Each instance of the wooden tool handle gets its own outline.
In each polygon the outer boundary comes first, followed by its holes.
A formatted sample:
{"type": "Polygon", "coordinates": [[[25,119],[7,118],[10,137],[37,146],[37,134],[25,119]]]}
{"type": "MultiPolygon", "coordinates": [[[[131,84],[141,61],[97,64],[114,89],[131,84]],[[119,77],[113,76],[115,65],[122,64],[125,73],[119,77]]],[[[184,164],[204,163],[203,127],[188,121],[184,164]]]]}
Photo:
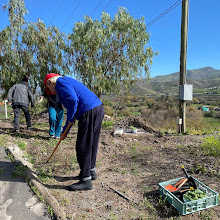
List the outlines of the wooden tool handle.
{"type": "Polygon", "coordinates": [[[188,180],[186,177],[183,181],[178,187],[180,189],[188,180]]]}
{"type": "MultiPolygon", "coordinates": [[[[61,139],[60,139],[53,151],[52,153],[46,162],[47,164],[48,162],[51,158],[59,145],[61,141],[61,139]]],[[[64,132],[64,135],[66,135],[71,126],[75,123],[73,122],[69,122],[69,123],[67,127],[64,132]]]]}
{"type": "Polygon", "coordinates": [[[76,121],[72,122],[69,122],[69,123],[63,134],[66,135],[70,128],[75,122],[76,121]]]}
{"type": "Polygon", "coordinates": [[[195,188],[193,187],[188,188],[190,189],[181,190],[180,192],[182,193],[187,191],[192,190],[195,188]]]}
{"type": "Polygon", "coordinates": [[[175,184],[174,187],[176,187],[180,184],[186,179],[184,178],[183,178],[175,184]]]}

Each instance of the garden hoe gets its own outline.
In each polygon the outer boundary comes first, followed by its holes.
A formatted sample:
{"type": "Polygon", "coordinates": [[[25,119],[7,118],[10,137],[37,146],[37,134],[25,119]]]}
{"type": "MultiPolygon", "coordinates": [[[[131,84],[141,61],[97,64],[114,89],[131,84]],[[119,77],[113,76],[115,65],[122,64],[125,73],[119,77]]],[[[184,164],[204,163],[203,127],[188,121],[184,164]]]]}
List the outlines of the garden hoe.
{"type": "MultiPolygon", "coordinates": [[[[61,139],[60,139],[53,151],[52,153],[46,162],[47,164],[48,162],[51,158],[58,147],[61,141],[61,139]]],[[[64,135],[66,135],[71,126],[75,123],[73,122],[69,122],[68,126],[67,127],[64,132],[64,135]]]]}
{"type": "Polygon", "coordinates": [[[187,179],[188,179],[189,186],[194,188],[195,190],[197,187],[197,186],[192,176],[189,176],[183,165],[181,165],[181,167],[185,174],[187,179]]]}

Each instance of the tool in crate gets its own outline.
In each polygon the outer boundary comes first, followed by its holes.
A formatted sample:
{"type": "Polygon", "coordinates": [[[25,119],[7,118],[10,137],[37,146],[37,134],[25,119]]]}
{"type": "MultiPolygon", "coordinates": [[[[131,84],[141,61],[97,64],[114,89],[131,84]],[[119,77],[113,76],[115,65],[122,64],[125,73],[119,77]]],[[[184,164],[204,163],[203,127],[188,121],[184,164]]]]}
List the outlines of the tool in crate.
{"type": "Polygon", "coordinates": [[[198,211],[209,208],[215,206],[219,205],[219,194],[204,184],[202,183],[192,176],[189,176],[184,167],[185,166],[181,166],[182,169],[185,175],[185,178],[181,177],[176,179],[170,180],[163,182],[159,183],[159,194],[163,196],[163,198],[166,198],[169,203],[173,206],[183,215],[189,214],[198,211]],[[186,179],[188,180],[184,182],[185,183],[182,182],[186,179]]]}
{"type": "Polygon", "coordinates": [[[181,167],[186,177],[183,178],[179,181],[173,185],[171,184],[167,185],[165,188],[172,193],[183,202],[184,202],[184,194],[191,190],[193,190],[197,188],[196,184],[194,180],[191,176],[190,177],[182,164],[181,167]]]}

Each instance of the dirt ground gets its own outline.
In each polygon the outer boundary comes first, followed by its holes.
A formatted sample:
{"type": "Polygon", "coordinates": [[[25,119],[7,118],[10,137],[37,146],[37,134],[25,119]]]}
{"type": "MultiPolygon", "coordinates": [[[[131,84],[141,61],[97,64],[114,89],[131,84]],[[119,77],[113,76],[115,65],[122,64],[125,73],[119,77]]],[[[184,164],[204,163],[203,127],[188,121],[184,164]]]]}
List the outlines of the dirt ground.
{"type": "MultiPolygon", "coordinates": [[[[53,196],[58,200],[60,205],[64,208],[68,219],[220,219],[220,207],[218,206],[198,212],[182,216],[171,206],[159,196],[158,185],[161,182],[185,176],[181,168],[181,163],[187,168],[188,173],[215,191],[220,193],[220,162],[219,158],[204,155],[200,147],[203,140],[204,136],[200,135],[185,135],[167,134],[161,135],[154,129],[139,118],[128,118],[121,120],[114,119],[114,127],[109,130],[102,129],[100,137],[96,171],[97,169],[98,179],[93,182],[93,190],[78,192],[73,192],[68,190],[69,185],[76,182],[76,178],[79,172],[74,149],[77,131],[77,126],[72,127],[67,139],[62,142],[49,163],[44,163],[55,147],[58,140],[48,138],[48,115],[45,113],[40,115],[36,115],[33,121],[33,131],[22,130],[21,134],[17,135],[13,135],[10,133],[13,129],[12,122],[8,120],[0,120],[0,139],[4,138],[5,145],[17,143],[25,142],[26,146],[26,150],[38,173],[53,196]],[[128,136],[117,137],[113,137],[114,129],[122,127],[127,129],[131,125],[143,130],[147,133],[140,135],[136,134],[128,136]]],[[[25,128],[24,123],[21,127],[25,128]]]]}

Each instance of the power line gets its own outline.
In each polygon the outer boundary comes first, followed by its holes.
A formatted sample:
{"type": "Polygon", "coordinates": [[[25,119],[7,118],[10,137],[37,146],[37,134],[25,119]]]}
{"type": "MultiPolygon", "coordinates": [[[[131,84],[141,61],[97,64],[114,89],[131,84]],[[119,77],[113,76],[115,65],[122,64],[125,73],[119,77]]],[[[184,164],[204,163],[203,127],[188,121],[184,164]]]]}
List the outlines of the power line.
{"type": "Polygon", "coordinates": [[[77,6],[76,6],[71,14],[65,23],[62,27],[61,30],[62,30],[64,26],[65,26],[71,17],[78,7],[82,1],[83,0],[80,0],[77,6]]]}
{"type": "Polygon", "coordinates": [[[49,24],[49,27],[50,25],[58,12],[64,1],[65,0],[63,0],[56,12],[51,21],[49,24]]]}
{"type": "Polygon", "coordinates": [[[146,25],[147,29],[149,27],[161,18],[171,11],[175,8],[180,4],[182,3],[182,0],[178,0],[177,2],[172,5],[162,13],[146,25]]]}
{"type": "Polygon", "coordinates": [[[96,10],[99,6],[103,0],[101,0],[94,10],[94,11],[91,13],[90,18],[92,15],[96,10]]]}
{"type": "Polygon", "coordinates": [[[102,13],[109,5],[112,1],[112,0],[109,1],[109,2],[104,9],[97,18],[100,17],[100,16],[102,13]]]}

